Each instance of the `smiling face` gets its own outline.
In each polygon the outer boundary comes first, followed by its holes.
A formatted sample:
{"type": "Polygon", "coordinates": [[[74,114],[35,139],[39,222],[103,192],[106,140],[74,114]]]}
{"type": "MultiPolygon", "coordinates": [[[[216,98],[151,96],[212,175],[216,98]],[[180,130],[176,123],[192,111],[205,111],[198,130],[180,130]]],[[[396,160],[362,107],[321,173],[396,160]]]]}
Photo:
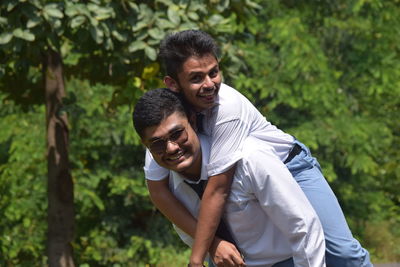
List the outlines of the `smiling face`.
{"type": "Polygon", "coordinates": [[[178,112],[174,112],[163,120],[159,125],[148,127],[144,130],[144,134],[142,140],[143,144],[150,149],[154,159],[159,165],[165,168],[181,173],[187,177],[193,179],[197,179],[200,177],[201,163],[201,153],[199,140],[196,134],[190,125],[186,117],[178,112]],[[159,149],[163,143],[165,149],[159,149]]]}
{"type": "Polygon", "coordinates": [[[216,100],[221,83],[221,74],[220,74],[218,62],[214,55],[209,54],[199,57],[195,56],[190,57],[183,63],[181,72],[179,72],[177,81],[168,76],[163,80],[169,88],[175,91],[183,93],[186,99],[193,107],[198,112],[211,108],[214,104],[216,100]]]}

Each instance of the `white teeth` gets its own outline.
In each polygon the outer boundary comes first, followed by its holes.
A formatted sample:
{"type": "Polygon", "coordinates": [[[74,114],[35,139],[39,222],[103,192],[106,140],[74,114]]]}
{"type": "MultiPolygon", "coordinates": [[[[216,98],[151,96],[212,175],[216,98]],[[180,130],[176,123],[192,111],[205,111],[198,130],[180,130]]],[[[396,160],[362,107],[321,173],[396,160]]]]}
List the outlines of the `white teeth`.
{"type": "Polygon", "coordinates": [[[214,94],[214,92],[213,92],[209,94],[200,94],[201,97],[206,97],[215,95],[214,94]]]}
{"type": "Polygon", "coordinates": [[[182,151],[178,153],[178,155],[177,153],[175,157],[170,157],[169,160],[175,160],[181,157],[184,153],[182,151]]]}

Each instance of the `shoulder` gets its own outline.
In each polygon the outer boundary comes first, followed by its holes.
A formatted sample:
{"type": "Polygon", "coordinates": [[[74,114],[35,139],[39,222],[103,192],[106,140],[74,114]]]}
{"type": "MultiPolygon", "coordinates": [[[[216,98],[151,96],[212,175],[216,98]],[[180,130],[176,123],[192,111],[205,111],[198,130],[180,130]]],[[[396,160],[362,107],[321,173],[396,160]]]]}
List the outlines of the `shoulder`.
{"type": "Polygon", "coordinates": [[[246,97],[245,97],[238,91],[232,87],[229,86],[223,83],[222,83],[220,87],[219,94],[219,98],[218,102],[220,105],[232,103],[239,103],[243,101],[248,101],[246,97]]]}
{"type": "Polygon", "coordinates": [[[218,117],[221,119],[232,119],[239,118],[243,119],[243,116],[248,113],[255,109],[252,103],[248,99],[235,89],[225,84],[221,84],[217,104],[212,111],[218,113],[218,117]]]}

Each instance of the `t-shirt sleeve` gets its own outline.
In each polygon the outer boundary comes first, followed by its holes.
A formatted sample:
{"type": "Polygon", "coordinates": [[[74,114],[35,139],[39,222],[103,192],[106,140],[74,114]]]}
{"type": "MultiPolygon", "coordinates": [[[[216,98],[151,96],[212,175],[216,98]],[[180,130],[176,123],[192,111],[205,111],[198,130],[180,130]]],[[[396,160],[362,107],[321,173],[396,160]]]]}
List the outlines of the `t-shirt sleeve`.
{"type": "Polygon", "coordinates": [[[145,162],[144,170],[145,176],[146,179],[154,181],[159,181],[165,179],[169,174],[169,170],[165,168],[160,166],[153,158],[151,153],[150,153],[148,149],[146,149],[145,162]]]}
{"type": "Polygon", "coordinates": [[[224,172],[233,166],[237,161],[241,159],[241,152],[244,140],[249,136],[250,132],[251,126],[257,118],[256,115],[260,115],[253,105],[247,99],[234,89],[223,84],[219,94],[219,102],[217,106],[213,108],[212,112],[208,118],[207,124],[204,126],[210,128],[211,144],[211,148],[209,165],[207,167],[208,176],[217,175],[224,172]]]}
{"type": "Polygon", "coordinates": [[[243,142],[249,134],[249,126],[247,122],[240,118],[234,116],[221,121],[216,123],[212,135],[212,140],[210,156],[210,162],[207,167],[208,176],[217,175],[224,172],[234,165],[237,161],[241,159],[241,151],[243,142]]]}

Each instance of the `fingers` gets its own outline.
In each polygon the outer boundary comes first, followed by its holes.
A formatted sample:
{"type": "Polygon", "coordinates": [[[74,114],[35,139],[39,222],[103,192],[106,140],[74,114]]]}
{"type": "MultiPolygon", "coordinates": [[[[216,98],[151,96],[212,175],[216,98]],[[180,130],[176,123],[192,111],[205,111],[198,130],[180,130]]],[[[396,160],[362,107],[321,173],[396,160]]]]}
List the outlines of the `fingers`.
{"type": "Polygon", "coordinates": [[[234,264],[234,265],[231,266],[240,267],[245,267],[246,265],[244,261],[242,256],[239,253],[239,256],[234,255],[236,256],[232,259],[234,264]]]}
{"type": "Polygon", "coordinates": [[[242,256],[235,246],[231,243],[224,240],[218,239],[216,241],[214,249],[211,250],[210,253],[212,257],[214,264],[219,267],[242,267],[246,266],[242,256]]]}
{"type": "Polygon", "coordinates": [[[241,255],[232,255],[231,258],[224,262],[224,267],[244,267],[246,266],[244,261],[241,255]]]}

